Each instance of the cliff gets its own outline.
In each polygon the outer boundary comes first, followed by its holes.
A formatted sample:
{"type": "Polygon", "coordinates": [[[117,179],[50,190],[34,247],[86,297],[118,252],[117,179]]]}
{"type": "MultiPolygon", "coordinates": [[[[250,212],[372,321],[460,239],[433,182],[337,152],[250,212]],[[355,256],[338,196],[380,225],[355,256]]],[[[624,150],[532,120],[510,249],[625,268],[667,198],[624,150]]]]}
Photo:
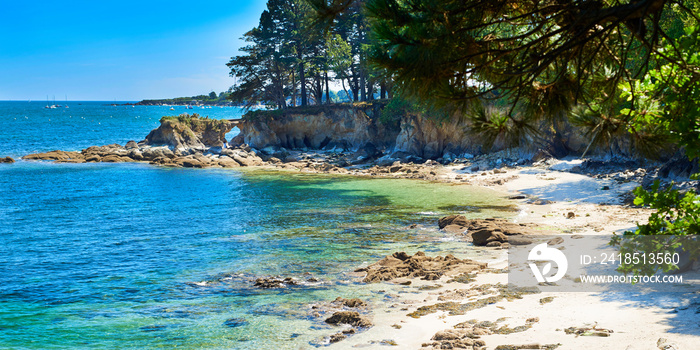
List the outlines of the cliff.
{"type": "MultiPolygon", "coordinates": [[[[354,151],[368,148],[384,153],[396,158],[418,157],[424,159],[452,160],[506,149],[509,145],[503,140],[498,138],[491,149],[483,149],[484,139],[473,133],[468,120],[458,118],[443,120],[411,114],[395,116],[395,123],[381,122],[380,113],[386,102],[376,101],[372,103],[348,104],[290,108],[285,110],[249,112],[239,123],[240,134],[231,141],[232,145],[247,144],[253,148],[282,147],[288,149],[316,149],[354,151]]],[[[521,153],[550,155],[560,157],[570,154],[582,154],[586,149],[589,141],[581,129],[567,123],[547,124],[543,122],[538,136],[523,136],[518,149],[521,153]]],[[[628,150],[629,140],[614,140],[614,146],[589,149],[589,154],[603,154],[614,150],[615,154],[630,156],[628,150]]]]}
{"type": "Polygon", "coordinates": [[[265,111],[248,113],[238,124],[240,135],[232,141],[233,145],[244,143],[259,149],[270,147],[282,147],[290,149],[341,149],[347,151],[355,151],[369,145],[380,148],[392,147],[399,130],[393,129],[379,122],[380,103],[374,104],[334,105],[306,108],[293,108],[281,111],[265,111]]]}

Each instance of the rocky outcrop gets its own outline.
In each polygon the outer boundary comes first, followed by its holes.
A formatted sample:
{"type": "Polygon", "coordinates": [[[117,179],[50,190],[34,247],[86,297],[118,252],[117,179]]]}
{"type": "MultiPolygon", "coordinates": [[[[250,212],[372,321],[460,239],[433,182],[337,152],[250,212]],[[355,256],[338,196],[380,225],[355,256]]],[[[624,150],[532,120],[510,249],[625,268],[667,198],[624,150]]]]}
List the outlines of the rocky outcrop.
{"type": "Polygon", "coordinates": [[[0,163],[13,163],[15,162],[14,159],[8,156],[8,157],[1,158],[0,156],[0,163]]]}
{"type": "Polygon", "coordinates": [[[233,129],[233,124],[226,120],[218,120],[202,118],[195,114],[176,117],[164,117],[161,121],[161,125],[150,132],[146,139],[138,143],[132,140],[123,145],[115,144],[100,146],[93,146],[78,152],[69,152],[57,150],[43,153],[31,154],[21,158],[28,160],[49,160],[64,163],[104,162],[108,163],[129,162],[148,162],[152,164],[171,167],[180,167],[203,168],[212,167],[231,168],[245,166],[258,166],[264,164],[263,160],[256,151],[246,146],[231,149],[227,148],[222,148],[226,133],[233,129]]]}
{"type": "Polygon", "coordinates": [[[85,160],[81,153],[77,152],[69,152],[58,150],[42,153],[32,154],[22,157],[22,159],[27,160],[49,160],[69,162],[84,162],[85,160]]]}
{"type": "MultiPolygon", "coordinates": [[[[24,160],[50,160],[62,163],[104,162],[108,163],[129,162],[146,162],[156,165],[174,167],[206,168],[210,167],[231,168],[246,166],[259,166],[265,162],[252,150],[243,148],[205,150],[204,153],[193,149],[177,150],[173,151],[169,146],[154,146],[142,145],[135,148],[131,148],[115,144],[103,146],[93,146],[78,152],[69,152],[57,150],[43,153],[31,154],[23,157],[24,160]]],[[[135,144],[135,142],[131,141],[126,145],[135,144]]]]}
{"type": "Polygon", "coordinates": [[[146,145],[157,146],[163,145],[172,147],[176,150],[183,149],[197,149],[202,150],[207,148],[216,147],[221,148],[226,140],[224,135],[231,131],[235,125],[231,122],[226,120],[203,118],[196,114],[191,115],[185,114],[175,117],[164,117],[160,120],[161,124],[158,128],[151,131],[142,142],[146,145]]]}
{"type": "Polygon", "coordinates": [[[474,219],[470,220],[462,215],[451,215],[440,218],[438,221],[439,228],[451,232],[463,232],[470,236],[474,245],[481,246],[499,247],[507,243],[514,245],[527,245],[533,242],[525,236],[535,234],[534,225],[530,224],[519,224],[510,222],[504,219],[493,218],[483,219],[474,219]]]}
{"type": "Polygon", "coordinates": [[[486,263],[481,263],[467,259],[462,260],[450,255],[445,256],[429,257],[422,252],[418,252],[412,256],[410,256],[404,252],[397,252],[388,256],[378,262],[367,267],[356,270],[356,272],[367,272],[363,281],[367,283],[386,281],[404,277],[413,278],[420,277],[425,280],[436,280],[440,278],[444,275],[459,275],[465,273],[471,273],[486,268],[486,263]]]}

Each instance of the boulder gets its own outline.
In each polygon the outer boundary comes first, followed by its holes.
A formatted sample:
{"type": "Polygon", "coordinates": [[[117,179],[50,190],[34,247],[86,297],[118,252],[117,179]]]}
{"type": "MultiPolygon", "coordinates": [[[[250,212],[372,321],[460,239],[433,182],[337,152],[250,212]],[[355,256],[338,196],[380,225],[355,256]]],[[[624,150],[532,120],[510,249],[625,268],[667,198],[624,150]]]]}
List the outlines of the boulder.
{"type": "Polygon", "coordinates": [[[13,163],[15,162],[14,159],[8,156],[9,157],[0,158],[0,163],[13,163]]]}
{"type": "Polygon", "coordinates": [[[240,167],[240,164],[233,159],[227,156],[220,156],[218,160],[218,165],[224,168],[229,168],[240,167]]]}
{"type": "Polygon", "coordinates": [[[344,324],[348,324],[354,327],[371,327],[372,323],[367,317],[361,316],[358,312],[354,311],[340,311],[334,313],[331,317],[325,320],[326,323],[334,325],[344,324]]]}
{"type": "Polygon", "coordinates": [[[125,147],[127,150],[138,149],[139,147],[137,142],[132,140],[126,143],[125,147]]]}
{"type": "Polygon", "coordinates": [[[479,246],[485,246],[491,242],[496,242],[503,243],[508,242],[508,238],[500,231],[494,231],[487,229],[481,229],[474,232],[471,235],[474,245],[479,246]]]}
{"type": "Polygon", "coordinates": [[[465,216],[461,215],[449,215],[439,219],[438,222],[439,228],[442,229],[449,225],[455,225],[463,227],[465,227],[469,226],[470,222],[465,216]]]}
{"type": "Polygon", "coordinates": [[[172,158],[175,156],[174,152],[167,147],[144,147],[141,152],[144,159],[149,160],[154,160],[158,158],[172,158]]]}

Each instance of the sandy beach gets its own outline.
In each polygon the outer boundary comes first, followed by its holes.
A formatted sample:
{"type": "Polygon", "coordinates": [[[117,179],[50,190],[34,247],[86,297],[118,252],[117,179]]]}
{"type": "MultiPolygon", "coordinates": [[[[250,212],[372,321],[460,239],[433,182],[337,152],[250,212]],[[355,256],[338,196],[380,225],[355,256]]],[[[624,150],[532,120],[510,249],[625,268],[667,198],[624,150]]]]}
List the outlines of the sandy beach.
{"type": "MultiPolygon", "coordinates": [[[[542,293],[522,295],[520,299],[508,300],[504,298],[460,314],[437,310],[418,317],[412,312],[447,300],[462,304],[471,303],[494,294],[482,291],[508,282],[507,274],[498,270],[508,267],[506,251],[475,247],[490,251],[489,267],[491,272],[479,272],[471,283],[448,282],[448,276],[432,282],[416,278],[398,294],[393,294],[380,305],[372,305],[371,315],[374,326],[331,345],[332,349],[372,348],[392,345],[402,349],[434,348],[519,349],[697,349],[700,343],[700,300],[697,293],[700,274],[692,271],[684,274],[685,290],[680,293],[667,293],[644,290],[632,293],[630,289],[591,293],[583,292],[542,293]],[[454,339],[466,339],[469,345],[457,346],[454,339]]],[[[561,234],[568,249],[576,249],[576,240],[566,239],[573,234],[584,235],[619,233],[635,228],[637,222],[645,222],[649,210],[624,206],[620,197],[640,184],[635,181],[624,182],[578,174],[566,171],[581,162],[572,158],[527,166],[472,172],[461,166],[445,166],[436,175],[441,180],[489,187],[518,198],[518,214],[513,221],[521,223],[531,223],[561,234]]]]}

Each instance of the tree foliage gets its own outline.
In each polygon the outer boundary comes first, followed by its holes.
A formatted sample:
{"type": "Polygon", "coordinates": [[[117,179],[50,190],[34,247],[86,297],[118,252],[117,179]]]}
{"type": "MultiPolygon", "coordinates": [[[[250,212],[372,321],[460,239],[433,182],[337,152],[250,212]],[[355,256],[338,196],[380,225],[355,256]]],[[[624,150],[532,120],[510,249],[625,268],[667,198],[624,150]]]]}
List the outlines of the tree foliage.
{"type": "Polygon", "coordinates": [[[240,50],[242,54],[231,58],[228,64],[232,76],[237,78],[237,84],[231,88],[233,101],[251,106],[262,103],[282,109],[289,106],[325,103],[331,100],[330,84],[332,80],[341,84],[346,95],[356,101],[373,99],[375,86],[379,85],[383,97],[389,84],[377,74],[370,72],[366,62],[368,42],[367,35],[368,25],[362,4],[358,2],[346,7],[329,24],[318,22],[313,0],[268,0],[266,9],[260,17],[259,25],[245,34],[243,38],[248,44],[240,50]]]}
{"type": "MultiPolygon", "coordinates": [[[[367,0],[365,6],[371,29],[369,56],[374,69],[386,71],[403,95],[439,106],[454,106],[471,118],[474,132],[486,135],[486,139],[509,138],[516,142],[526,134],[536,133],[544,121],[554,125],[565,120],[583,127],[590,139],[590,146],[607,146],[614,152],[623,139],[635,153],[658,157],[682,149],[691,160],[700,156],[700,7],[697,0],[572,0],[367,0]],[[506,108],[491,108],[493,102],[506,108]]],[[[680,249],[690,250],[694,258],[700,257],[697,241],[686,236],[700,233],[700,198],[692,190],[682,194],[671,186],[662,189],[657,183],[649,190],[637,189],[635,203],[657,209],[648,222],[627,235],[678,235],[676,239],[647,240],[642,248],[670,252],[680,249]]],[[[359,1],[355,0],[312,0],[322,20],[328,21],[359,1]]],[[[662,264],[652,267],[623,267],[624,272],[652,273],[658,268],[668,271],[672,264],[662,264]]]]}
{"type": "Polygon", "coordinates": [[[490,1],[482,0],[369,0],[366,5],[375,44],[371,57],[375,65],[394,74],[395,82],[404,93],[438,104],[455,105],[481,125],[480,131],[498,135],[517,133],[517,129],[536,130],[540,119],[562,120],[574,116],[573,121],[586,128],[593,143],[604,144],[621,135],[632,137],[632,146],[651,154],[659,154],[658,150],[667,140],[651,125],[629,128],[636,121],[628,114],[624,114],[625,108],[634,107],[619,95],[621,84],[633,85],[650,70],[672,60],[664,50],[666,43],[674,42],[680,19],[698,21],[689,5],[677,1],[649,0],[623,2],[615,0],[564,1],[538,0],[521,1],[509,0],[490,1]],[[507,101],[508,108],[505,113],[486,114],[472,105],[495,99],[507,101]]]}

